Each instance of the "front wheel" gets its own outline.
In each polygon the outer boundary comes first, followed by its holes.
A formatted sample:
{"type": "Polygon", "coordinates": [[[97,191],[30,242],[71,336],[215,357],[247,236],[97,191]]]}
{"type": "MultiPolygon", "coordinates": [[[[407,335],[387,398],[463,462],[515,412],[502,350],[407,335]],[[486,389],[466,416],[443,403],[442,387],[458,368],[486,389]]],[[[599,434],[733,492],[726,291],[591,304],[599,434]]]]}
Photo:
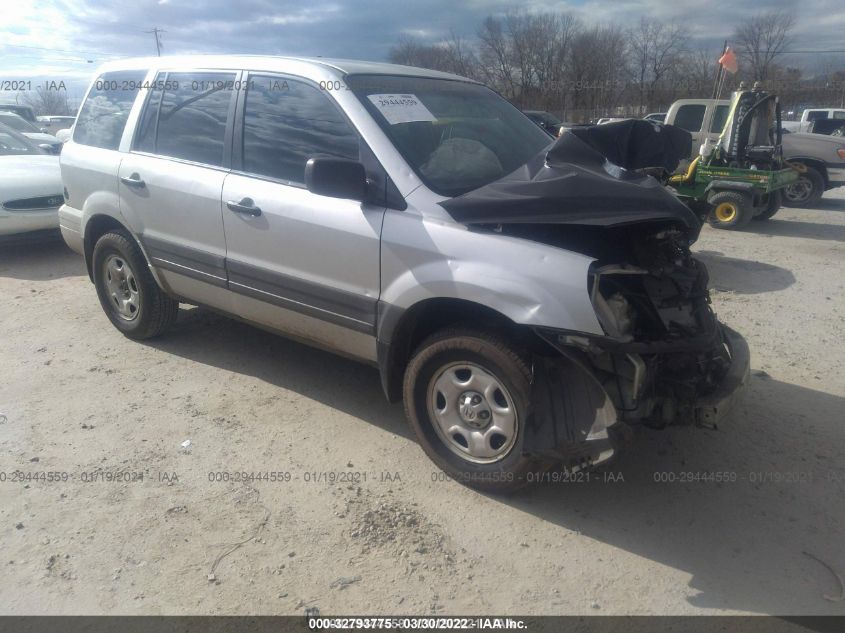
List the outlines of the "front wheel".
{"type": "Polygon", "coordinates": [[[530,413],[531,371],[523,356],[503,338],[493,333],[479,330],[450,328],[428,338],[417,348],[405,372],[403,392],[407,416],[424,451],[446,474],[464,484],[490,492],[508,492],[525,484],[530,471],[546,471],[550,465],[524,454],[522,448],[530,413]]]}
{"type": "Polygon", "coordinates": [[[753,207],[750,196],[742,192],[736,191],[721,191],[710,197],[709,201],[711,208],[708,221],[714,228],[731,230],[745,227],[753,217],[753,207]]]}
{"type": "Polygon", "coordinates": [[[178,312],[178,302],[165,294],[158,286],[149,269],[143,254],[134,240],[121,232],[112,232],[104,235],[96,242],[93,254],[93,279],[102,308],[114,326],[129,338],[140,340],[154,337],[166,330],[176,319],[178,312]]]}

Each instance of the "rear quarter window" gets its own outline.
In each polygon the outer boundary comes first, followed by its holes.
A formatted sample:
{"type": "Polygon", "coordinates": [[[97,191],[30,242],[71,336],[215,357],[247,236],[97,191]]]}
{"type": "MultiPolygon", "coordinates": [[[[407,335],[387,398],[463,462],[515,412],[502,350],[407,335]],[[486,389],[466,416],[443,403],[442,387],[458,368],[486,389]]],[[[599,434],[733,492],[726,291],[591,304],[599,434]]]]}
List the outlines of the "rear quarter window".
{"type": "Polygon", "coordinates": [[[106,72],[95,81],[78,115],[74,129],[73,139],[75,143],[113,150],[118,149],[128,116],[143,80],[146,74],[145,70],[106,72]]]}

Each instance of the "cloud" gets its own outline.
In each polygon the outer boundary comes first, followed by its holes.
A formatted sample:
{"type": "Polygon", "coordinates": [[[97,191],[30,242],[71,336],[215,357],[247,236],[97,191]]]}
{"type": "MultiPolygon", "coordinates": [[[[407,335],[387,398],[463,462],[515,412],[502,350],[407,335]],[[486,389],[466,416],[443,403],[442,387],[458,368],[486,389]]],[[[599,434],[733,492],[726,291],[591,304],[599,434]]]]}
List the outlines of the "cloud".
{"type": "MultiPolygon", "coordinates": [[[[0,29],[0,77],[88,77],[96,65],[109,59],[155,54],[154,26],[162,29],[163,54],[192,53],[230,53],[277,54],[354,58],[383,61],[400,34],[410,34],[429,44],[444,41],[451,31],[472,40],[481,21],[489,14],[502,14],[515,9],[530,11],[569,11],[588,23],[614,23],[624,27],[635,23],[642,15],[681,20],[690,28],[694,48],[704,43],[715,49],[731,34],[737,21],[760,10],[784,8],[790,10],[796,5],[790,0],[766,0],[762,3],[741,3],[734,0],[715,0],[704,5],[696,0],[516,0],[424,0],[402,3],[391,0],[359,0],[341,3],[337,0],[146,0],[104,3],[99,0],[39,0],[7,3],[0,29]]],[[[801,49],[841,48],[845,19],[840,0],[815,0],[812,11],[798,11],[794,47],[801,49]]],[[[813,55],[793,55],[786,60],[790,63],[813,65],[813,55]]]]}

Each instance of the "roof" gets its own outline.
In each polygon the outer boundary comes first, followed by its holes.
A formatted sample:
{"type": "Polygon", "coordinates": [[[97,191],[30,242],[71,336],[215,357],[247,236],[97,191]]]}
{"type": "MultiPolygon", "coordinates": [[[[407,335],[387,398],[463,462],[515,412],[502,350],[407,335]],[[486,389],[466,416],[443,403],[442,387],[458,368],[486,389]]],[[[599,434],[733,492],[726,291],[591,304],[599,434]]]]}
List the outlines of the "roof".
{"type": "Polygon", "coordinates": [[[101,72],[140,68],[172,68],[176,67],[229,68],[263,70],[275,70],[283,72],[293,66],[300,67],[309,67],[314,71],[328,70],[335,74],[347,75],[364,74],[395,75],[468,81],[472,80],[454,74],[433,70],[395,64],[367,61],[316,57],[316,58],[284,56],[242,55],[180,55],[175,56],[132,58],[107,62],[100,68],[101,72]]]}

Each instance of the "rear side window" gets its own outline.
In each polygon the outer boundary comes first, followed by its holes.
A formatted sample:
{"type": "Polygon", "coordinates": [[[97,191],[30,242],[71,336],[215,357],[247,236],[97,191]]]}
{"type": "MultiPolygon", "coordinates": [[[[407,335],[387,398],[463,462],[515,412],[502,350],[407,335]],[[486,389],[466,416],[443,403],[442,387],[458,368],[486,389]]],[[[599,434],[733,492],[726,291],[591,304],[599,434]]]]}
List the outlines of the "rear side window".
{"type": "Polygon", "coordinates": [[[235,73],[168,73],[166,81],[156,83],[156,88],[151,92],[143,114],[135,149],[210,165],[222,166],[227,119],[234,93],[235,73]],[[154,119],[156,109],[158,114],[156,123],[154,119]]]}
{"type": "Polygon", "coordinates": [[[827,111],[821,110],[812,111],[808,112],[807,121],[814,121],[828,118],[828,114],[827,111]]]}
{"type": "Polygon", "coordinates": [[[706,107],[704,104],[690,104],[680,106],[675,117],[674,125],[691,132],[698,132],[701,130],[706,107]]]}
{"type": "Polygon", "coordinates": [[[114,150],[118,148],[129,113],[145,75],[146,70],[134,70],[105,73],[95,81],[78,115],[74,129],[73,141],[85,145],[114,150]]]}
{"type": "Polygon", "coordinates": [[[305,166],[309,158],[316,156],[331,156],[355,160],[359,158],[357,134],[323,91],[308,84],[280,77],[250,75],[245,102],[243,132],[243,171],[300,184],[304,182],[305,166]]]}

